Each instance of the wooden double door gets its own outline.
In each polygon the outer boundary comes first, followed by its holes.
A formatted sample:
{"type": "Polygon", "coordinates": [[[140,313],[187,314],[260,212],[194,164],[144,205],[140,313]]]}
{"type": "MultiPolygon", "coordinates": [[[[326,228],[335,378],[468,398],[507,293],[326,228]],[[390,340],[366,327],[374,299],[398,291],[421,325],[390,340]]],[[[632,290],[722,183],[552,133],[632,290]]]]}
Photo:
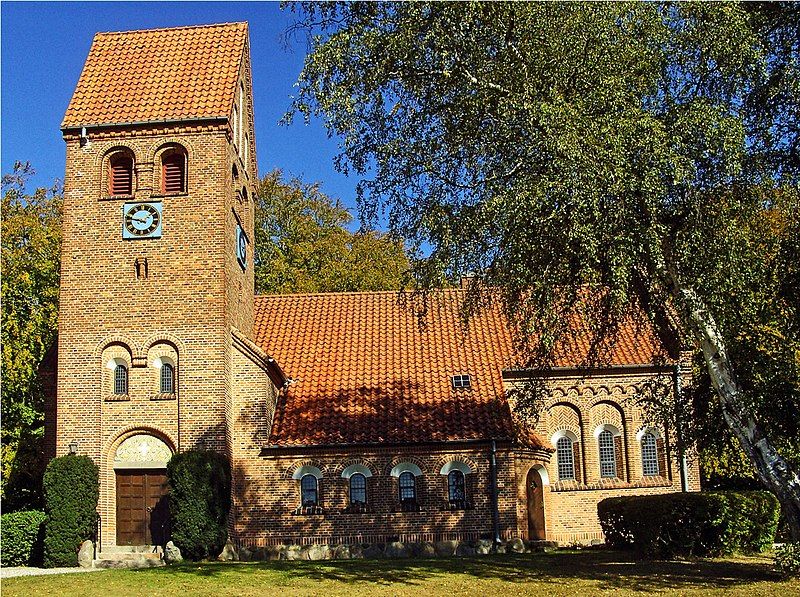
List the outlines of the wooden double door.
{"type": "Polygon", "coordinates": [[[129,469],[131,470],[116,470],[116,525],[117,545],[165,545],[170,536],[168,491],[168,483],[165,469],[129,469]]]}

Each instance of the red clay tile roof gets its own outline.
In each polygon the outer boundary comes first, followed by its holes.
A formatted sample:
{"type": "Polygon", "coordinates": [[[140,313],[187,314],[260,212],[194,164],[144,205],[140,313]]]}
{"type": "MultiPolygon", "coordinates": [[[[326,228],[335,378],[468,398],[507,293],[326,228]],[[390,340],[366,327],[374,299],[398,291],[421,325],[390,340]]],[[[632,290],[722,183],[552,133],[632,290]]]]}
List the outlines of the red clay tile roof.
{"type": "MultiPolygon", "coordinates": [[[[449,290],[432,307],[422,328],[414,312],[398,302],[397,292],[341,293],[257,296],[255,303],[255,342],[278,361],[287,376],[295,381],[279,399],[269,444],[278,446],[366,443],[393,443],[514,438],[514,428],[503,388],[502,370],[515,366],[512,335],[499,309],[493,307],[473,317],[465,334],[459,315],[462,290],[449,290]],[[451,375],[471,374],[472,390],[454,390],[451,386],[451,375]]],[[[611,364],[651,364],[655,342],[651,332],[637,334],[627,328],[622,334],[611,364]]],[[[526,445],[550,447],[538,437],[527,438],[526,445]]],[[[580,362],[563,359],[557,365],[580,362]]]]}
{"type": "Polygon", "coordinates": [[[227,117],[232,109],[239,69],[248,37],[247,22],[215,25],[119,32],[97,33],[62,123],[62,129],[91,125],[227,117]]]}

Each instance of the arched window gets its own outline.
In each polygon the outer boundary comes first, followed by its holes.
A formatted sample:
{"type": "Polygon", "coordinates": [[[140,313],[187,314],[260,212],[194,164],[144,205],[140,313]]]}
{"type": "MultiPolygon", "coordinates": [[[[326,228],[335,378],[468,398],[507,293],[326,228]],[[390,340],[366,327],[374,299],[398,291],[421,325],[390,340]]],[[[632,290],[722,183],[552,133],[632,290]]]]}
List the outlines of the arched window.
{"type": "Polygon", "coordinates": [[[656,476],[660,474],[659,469],[659,464],[657,442],[655,435],[648,432],[643,435],[641,441],[643,476],[656,476]]]}
{"type": "Polygon", "coordinates": [[[452,506],[464,507],[466,501],[465,480],[465,476],[462,470],[451,470],[448,474],[448,493],[449,501],[452,506]]]}
{"type": "Polygon", "coordinates": [[[185,193],[187,188],[186,186],[187,178],[186,174],[187,156],[185,152],[180,149],[176,148],[167,151],[163,153],[161,158],[162,168],[162,194],[170,194],[185,193]]]}
{"type": "Polygon", "coordinates": [[[401,503],[405,505],[415,505],[417,500],[416,485],[416,477],[411,471],[404,471],[399,476],[399,498],[401,503]]]}
{"type": "Polygon", "coordinates": [[[614,437],[612,432],[606,429],[601,432],[598,437],[600,469],[600,476],[604,478],[612,478],[617,477],[616,453],[614,437]]]}
{"type": "Polygon", "coordinates": [[[133,160],[132,156],[124,152],[117,152],[109,159],[109,170],[108,193],[113,196],[128,196],[133,194],[133,160]]]}
{"type": "Polygon", "coordinates": [[[165,394],[173,394],[175,391],[175,370],[173,365],[166,362],[162,364],[160,375],[160,393],[165,394]]]}
{"type": "Polygon", "coordinates": [[[301,479],[301,503],[303,507],[314,507],[318,505],[318,482],[316,477],[312,474],[306,474],[301,479]]]}
{"type": "Polygon", "coordinates": [[[357,504],[362,505],[366,504],[367,499],[366,492],[366,477],[361,473],[355,473],[350,476],[349,482],[350,488],[350,504],[355,505],[357,504]]]}
{"type": "Polygon", "coordinates": [[[119,395],[126,395],[128,392],[128,370],[126,366],[121,364],[117,364],[114,370],[114,394],[119,395]]]}
{"type": "Polygon", "coordinates": [[[575,471],[575,462],[574,457],[573,442],[571,438],[565,435],[558,439],[556,443],[558,476],[559,480],[573,480],[576,478],[575,471]]]}

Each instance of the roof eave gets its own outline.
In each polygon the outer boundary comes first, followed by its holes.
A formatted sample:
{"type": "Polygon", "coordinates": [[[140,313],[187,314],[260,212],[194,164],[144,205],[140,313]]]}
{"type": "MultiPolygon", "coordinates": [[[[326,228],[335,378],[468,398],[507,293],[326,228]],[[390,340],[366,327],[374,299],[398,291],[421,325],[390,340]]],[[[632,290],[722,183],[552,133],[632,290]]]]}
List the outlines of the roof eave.
{"type": "Polygon", "coordinates": [[[226,123],[228,120],[228,116],[216,116],[212,117],[204,117],[171,119],[163,119],[105,123],[93,123],[61,125],[61,130],[64,135],[68,131],[87,129],[109,128],[127,126],[161,125],[194,123],[226,123]]]}

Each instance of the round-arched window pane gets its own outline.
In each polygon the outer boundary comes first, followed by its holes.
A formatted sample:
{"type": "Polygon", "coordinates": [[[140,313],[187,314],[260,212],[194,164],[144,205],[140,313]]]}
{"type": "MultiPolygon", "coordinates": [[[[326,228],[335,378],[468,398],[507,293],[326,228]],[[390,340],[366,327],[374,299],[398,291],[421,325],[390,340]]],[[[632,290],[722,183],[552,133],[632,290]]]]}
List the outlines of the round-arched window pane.
{"type": "Polygon", "coordinates": [[[600,468],[600,475],[604,478],[613,478],[617,476],[616,465],[616,458],[614,440],[612,433],[607,430],[603,430],[599,435],[598,439],[600,468]]]}
{"type": "Polygon", "coordinates": [[[115,367],[114,374],[114,394],[121,395],[126,395],[128,392],[128,373],[127,368],[123,365],[119,364],[115,367]]]}
{"type": "Polygon", "coordinates": [[[349,478],[350,486],[350,504],[366,504],[366,477],[360,473],[355,473],[349,478]]]}
{"type": "Polygon", "coordinates": [[[160,379],[160,393],[165,394],[172,394],[175,392],[174,375],[174,366],[169,363],[163,363],[161,368],[160,379]]]}
{"type": "Polygon", "coordinates": [[[416,479],[413,473],[407,471],[400,474],[399,479],[399,498],[401,502],[408,503],[412,503],[416,501],[416,479]]]}
{"type": "Polygon", "coordinates": [[[650,433],[645,433],[642,437],[641,443],[642,455],[643,474],[646,476],[655,476],[659,475],[659,470],[657,450],[657,442],[655,436],[650,433]]]}
{"type": "Polygon", "coordinates": [[[556,444],[557,452],[557,463],[559,480],[575,480],[575,473],[573,449],[573,442],[569,437],[564,436],[557,440],[556,444]]]}
{"type": "Polygon", "coordinates": [[[301,502],[303,507],[313,507],[318,505],[318,488],[317,479],[314,475],[308,474],[301,477],[301,502]]]}
{"type": "Polygon", "coordinates": [[[463,506],[466,498],[465,493],[465,477],[463,472],[459,470],[452,470],[448,475],[448,487],[449,501],[453,504],[463,506]]]}

